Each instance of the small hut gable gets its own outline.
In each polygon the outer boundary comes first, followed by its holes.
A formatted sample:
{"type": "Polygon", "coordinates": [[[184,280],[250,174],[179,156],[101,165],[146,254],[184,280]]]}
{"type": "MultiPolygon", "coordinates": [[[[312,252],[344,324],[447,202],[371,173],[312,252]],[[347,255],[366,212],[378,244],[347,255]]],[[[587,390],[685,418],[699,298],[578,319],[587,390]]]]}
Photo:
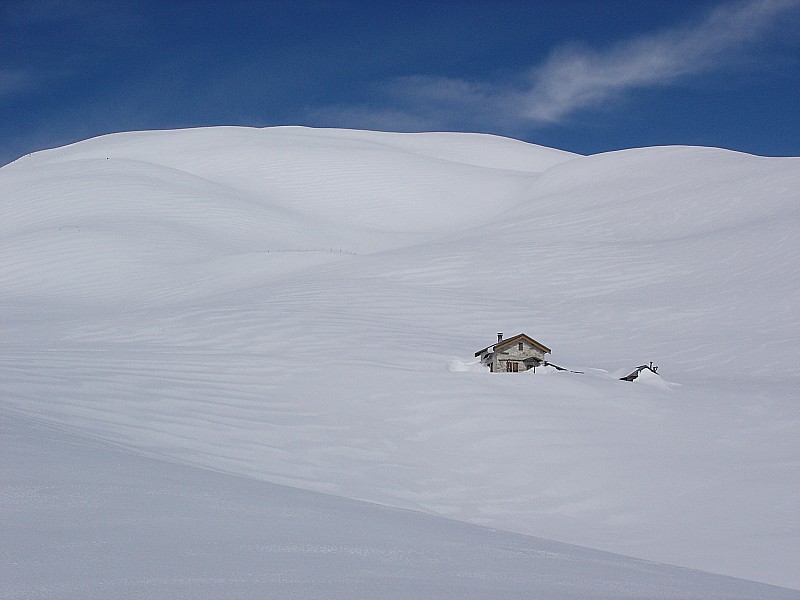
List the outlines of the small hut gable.
{"type": "Polygon", "coordinates": [[[642,372],[646,370],[651,372],[657,374],[658,367],[654,365],[652,361],[647,365],[642,365],[633,370],[632,372],[625,376],[620,378],[621,380],[626,381],[633,381],[637,379],[642,372]]]}

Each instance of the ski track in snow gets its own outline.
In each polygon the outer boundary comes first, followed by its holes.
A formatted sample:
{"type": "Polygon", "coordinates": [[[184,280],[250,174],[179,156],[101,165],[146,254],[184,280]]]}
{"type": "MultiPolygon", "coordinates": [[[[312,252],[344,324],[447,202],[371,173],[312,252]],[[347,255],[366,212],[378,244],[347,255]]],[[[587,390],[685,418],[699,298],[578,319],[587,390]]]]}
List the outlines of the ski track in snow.
{"type": "Polygon", "coordinates": [[[800,426],[796,400],[799,327],[796,299],[800,284],[800,160],[768,159],[703,148],[653,148],[582,157],[489,136],[408,135],[284,128],[262,130],[220,129],[113,135],[20,159],[0,170],[3,210],[0,280],[0,396],[5,413],[37,418],[161,459],[661,561],[798,588],[800,426]],[[494,331],[526,332],[554,349],[553,362],[586,372],[496,376],[474,370],[472,352],[493,341],[494,331]],[[618,382],[619,375],[653,359],[668,381],[618,382]]]}

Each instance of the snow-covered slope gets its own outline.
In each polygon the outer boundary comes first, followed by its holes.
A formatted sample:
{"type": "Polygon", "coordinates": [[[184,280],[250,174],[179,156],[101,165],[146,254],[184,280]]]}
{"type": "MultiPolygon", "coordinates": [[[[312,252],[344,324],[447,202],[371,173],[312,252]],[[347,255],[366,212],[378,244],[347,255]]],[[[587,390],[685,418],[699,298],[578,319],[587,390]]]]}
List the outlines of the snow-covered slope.
{"type": "Polygon", "coordinates": [[[149,459],[36,422],[11,417],[0,424],[5,445],[0,527],[0,592],[4,598],[147,599],[258,599],[271,598],[336,599],[429,599],[541,598],[571,600],[672,598],[714,600],[798,599],[800,592],[620,556],[442,519],[149,459]]]}
{"type": "Polygon", "coordinates": [[[220,128],[112,135],[22,158],[0,169],[0,306],[3,334],[0,344],[2,411],[50,421],[154,456],[276,483],[435,514],[512,531],[782,585],[800,587],[798,362],[800,266],[800,158],[763,158],[706,148],[648,148],[584,157],[490,136],[458,134],[397,134],[293,128],[220,128]],[[496,332],[526,332],[553,349],[552,361],[580,371],[494,375],[479,371],[471,355],[493,341],[496,332]],[[617,377],[652,359],[664,376],[627,383],[617,377]]]}

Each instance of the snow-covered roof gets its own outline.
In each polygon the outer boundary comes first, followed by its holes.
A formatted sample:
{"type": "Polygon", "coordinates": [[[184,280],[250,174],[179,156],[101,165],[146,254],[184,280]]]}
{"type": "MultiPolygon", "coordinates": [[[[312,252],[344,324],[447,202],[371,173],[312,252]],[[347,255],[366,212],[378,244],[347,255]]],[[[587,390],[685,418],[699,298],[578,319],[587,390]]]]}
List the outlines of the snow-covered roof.
{"type": "Polygon", "coordinates": [[[551,353],[550,349],[524,333],[520,333],[510,338],[504,339],[493,345],[488,346],[474,353],[476,357],[486,352],[491,348],[493,352],[497,351],[507,346],[523,340],[536,347],[545,353],[551,353]]]}

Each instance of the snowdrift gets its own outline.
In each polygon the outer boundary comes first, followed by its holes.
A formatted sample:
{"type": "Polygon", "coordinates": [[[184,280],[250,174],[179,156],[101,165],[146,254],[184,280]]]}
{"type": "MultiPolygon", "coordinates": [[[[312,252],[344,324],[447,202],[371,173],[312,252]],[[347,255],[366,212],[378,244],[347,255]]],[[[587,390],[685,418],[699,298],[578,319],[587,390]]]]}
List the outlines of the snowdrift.
{"type": "Polygon", "coordinates": [[[0,410],[26,418],[41,419],[160,459],[678,565],[797,588],[800,422],[797,402],[800,325],[796,302],[800,285],[800,158],[761,158],[710,148],[664,147],[581,156],[492,136],[460,134],[401,134],[296,128],[218,128],[112,135],[26,156],[0,169],[0,313],[2,317],[0,410]],[[492,342],[496,331],[529,333],[553,349],[553,362],[585,373],[487,374],[471,363],[474,351],[492,342]],[[665,380],[622,383],[615,374],[653,359],[665,380]]]}

